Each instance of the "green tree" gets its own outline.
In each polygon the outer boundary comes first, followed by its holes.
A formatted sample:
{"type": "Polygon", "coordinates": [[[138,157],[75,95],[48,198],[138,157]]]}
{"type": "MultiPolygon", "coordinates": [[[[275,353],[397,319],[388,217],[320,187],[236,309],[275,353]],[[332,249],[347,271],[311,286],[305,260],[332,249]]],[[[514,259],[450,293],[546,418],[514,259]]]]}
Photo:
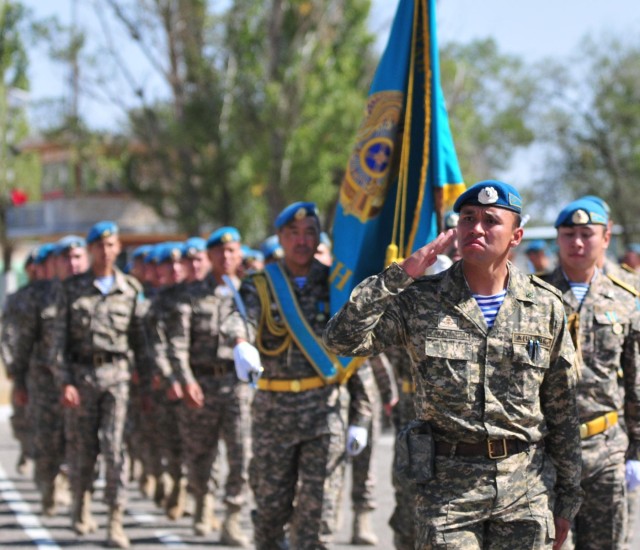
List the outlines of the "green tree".
{"type": "Polygon", "coordinates": [[[463,176],[468,184],[487,178],[495,178],[497,173],[508,168],[516,151],[531,144],[535,138],[532,116],[538,92],[534,76],[519,57],[501,53],[493,39],[480,39],[466,44],[456,43],[444,44],[441,48],[441,78],[450,118],[450,123],[463,176]]]}
{"type": "Polygon", "coordinates": [[[543,183],[546,197],[555,197],[565,201],[584,194],[595,194],[607,201],[612,211],[612,219],[624,227],[624,240],[628,242],[640,236],[640,225],[635,216],[640,210],[640,57],[640,43],[611,37],[587,38],[579,45],[579,55],[565,63],[547,68],[546,93],[552,100],[540,124],[540,134],[552,149],[543,183]]]}
{"type": "Polygon", "coordinates": [[[28,133],[28,126],[25,114],[23,95],[28,91],[28,82],[27,73],[28,59],[24,43],[24,37],[27,30],[27,13],[24,7],[18,2],[3,1],[0,5],[0,244],[3,250],[3,259],[5,273],[11,268],[12,245],[7,238],[7,210],[11,206],[10,191],[14,186],[29,190],[29,171],[33,169],[33,159],[20,155],[17,146],[28,133]]]}

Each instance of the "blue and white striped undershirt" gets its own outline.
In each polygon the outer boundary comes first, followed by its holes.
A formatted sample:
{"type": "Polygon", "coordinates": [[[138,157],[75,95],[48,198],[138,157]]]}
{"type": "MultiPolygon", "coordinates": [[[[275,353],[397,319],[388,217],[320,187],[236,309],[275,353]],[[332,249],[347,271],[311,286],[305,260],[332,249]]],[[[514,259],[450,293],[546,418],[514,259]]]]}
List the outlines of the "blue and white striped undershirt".
{"type": "Polygon", "coordinates": [[[486,322],[489,328],[492,328],[499,310],[505,298],[507,290],[506,289],[497,294],[486,296],[485,295],[473,294],[474,298],[478,304],[482,312],[486,322]]]}
{"type": "Polygon", "coordinates": [[[574,295],[577,299],[581,305],[589,289],[590,283],[578,283],[570,281],[569,280],[569,284],[574,295]]]}

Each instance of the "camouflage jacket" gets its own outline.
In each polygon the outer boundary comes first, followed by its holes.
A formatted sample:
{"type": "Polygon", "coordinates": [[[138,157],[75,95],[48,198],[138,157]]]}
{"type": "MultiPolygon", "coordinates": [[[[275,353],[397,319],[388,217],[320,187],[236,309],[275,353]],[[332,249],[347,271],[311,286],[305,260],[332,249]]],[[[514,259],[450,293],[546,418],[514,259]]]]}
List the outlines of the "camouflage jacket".
{"type": "Polygon", "coordinates": [[[581,354],[581,371],[577,386],[577,403],[580,422],[587,421],[611,411],[623,410],[630,442],[629,453],[640,458],[640,310],[640,304],[633,294],[614,283],[603,272],[598,272],[591,284],[583,302],[579,304],[560,268],[545,278],[563,293],[565,311],[568,317],[575,312],[579,313],[579,331],[581,354]],[[620,391],[619,374],[624,377],[624,391],[620,391]]]}
{"type": "Polygon", "coordinates": [[[461,261],[444,272],[414,280],[398,264],[393,264],[379,275],[368,278],[355,288],[349,300],[328,324],[324,336],[326,344],[337,353],[348,355],[363,355],[381,352],[393,345],[405,346],[411,358],[416,385],[415,404],[417,417],[430,423],[437,438],[453,443],[460,441],[474,442],[499,438],[516,438],[533,443],[544,440],[546,449],[557,470],[556,495],[556,514],[567,519],[573,519],[581,500],[580,477],[581,452],[576,404],[575,352],[567,328],[562,303],[556,290],[533,276],[526,276],[509,263],[508,292],[490,331],[479,307],[464,279],[461,261]]]}
{"type": "Polygon", "coordinates": [[[62,286],[59,280],[36,281],[25,287],[12,301],[14,331],[13,354],[13,362],[12,369],[14,373],[16,385],[23,386],[26,380],[27,372],[31,369],[45,370],[53,374],[57,360],[58,349],[56,345],[56,327],[60,310],[62,286]]]}
{"type": "Polygon", "coordinates": [[[81,371],[86,376],[86,369],[95,370],[98,378],[106,383],[130,379],[130,351],[134,355],[136,368],[142,386],[148,387],[150,382],[149,346],[142,315],[137,311],[144,306],[144,297],[140,282],[116,269],[114,283],[108,295],[103,295],[96,284],[94,273],[90,270],[85,273],[68,278],[63,283],[63,303],[57,325],[57,342],[62,354],[57,370],[57,378],[60,384],[74,384],[81,371]],[[98,355],[109,358],[108,365],[101,366],[91,360],[98,355]]]}
{"type": "MultiPolygon", "coordinates": [[[[291,281],[300,310],[315,334],[320,337],[329,317],[329,268],[314,259],[303,289],[299,288],[291,281]]],[[[246,322],[237,310],[224,321],[221,332],[233,343],[239,338],[255,342],[258,324],[261,314],[261,306],[254,279],[262,274],[253,274],[242,282],[240,293],[247,312],[246,322]]],[[[318,376],[317,372],[296,343],[292,341],[279,355],[274,356],[261,353],[261,360],[264,368],[263,379],[298,379],[318,376]]],[[[339,397],[337,385],[330,385],[322,388],[295,393],[286,392],[274,395],[273,400],[280,399],[283,413],[300,414],[304,410],[320,416],[332,408],[339,397]]],[[[351,424],[367,426],[370,421],[372,412],[372,400],[371,389],[375,390],[375,382],[370,372],[364,373],[362,379],[356,371],[346,386],[351,398],[349,415],[351,424]]],[[[275,349],[283,343],[283,337],[273,335],[266,329],[261,333],[262,343],[266,349],[275,349]]],[[[270,309],[276,322],[281,322],[281,314],[269,288],[270,309]]],[[[283,263],[284,271],[291,277],[283,263]]]]}
{"type": "Polygon", "coordinates": [[[233,359],[233,348],[220,335],[220,324],[233,310],[233,293],[225,284],[217,284],[213,276],[209,275],[205,280],[187,285],[179,298],[172,302],[171,306],[166,313],[165,324],[167,343],[167,354],[174,373],[181,384],[194,383],[196,375],[212,371],[215,366],[225,365],[231,366],[233,359]]]}

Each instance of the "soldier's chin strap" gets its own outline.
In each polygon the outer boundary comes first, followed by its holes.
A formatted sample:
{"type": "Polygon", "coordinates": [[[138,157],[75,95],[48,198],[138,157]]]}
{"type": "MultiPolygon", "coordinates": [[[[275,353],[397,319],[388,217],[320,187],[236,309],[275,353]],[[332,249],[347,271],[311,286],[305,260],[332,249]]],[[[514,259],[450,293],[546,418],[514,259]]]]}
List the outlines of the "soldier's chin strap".
{"type": "Polygon", "coordinates": [[[574,312],[569,315],[567,320],[568,328],[570,335],[576,351],[576,372],[579,380],[581,377],[581,372],[583,361],[581,346],[580,331],[579,327],[580,323],[580,316],[578,312],[574,312]]]}

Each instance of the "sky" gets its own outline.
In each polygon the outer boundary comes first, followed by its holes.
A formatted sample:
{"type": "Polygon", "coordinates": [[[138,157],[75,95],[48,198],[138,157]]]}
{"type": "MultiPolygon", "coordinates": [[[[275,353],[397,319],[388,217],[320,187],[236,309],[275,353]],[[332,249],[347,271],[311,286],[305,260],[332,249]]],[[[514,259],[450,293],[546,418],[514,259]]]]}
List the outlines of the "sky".
{"type": "MultiPolygon", "coordinates": [[[[548,58],[564,58],[576,53],[580,41],[587,33],[595,37],[605,34],[620,36],[640,36],[640,1],[636,0],[456,0],[437,0],[438,43],[453,41],[465,43],[475,39],[491,37],[495,39],[501,52],[521,56],[529,63],[548,58]]],[[[68,69],[51,64],[41,52],[32,57],[30,75],[32,89],[31,96],[34,102],[47,97],[64,95],[68,89],[66,81],[68,69]]],[[[377,45],[381,51],[384,47],[399,0],[373,0],[369,27],[378,36],[377,45]]],[[[58,15],[65,23],[71,20],[73,0],[21,0],[38,16],[58,15]]],[[[80,107],[92,127],[112,127],[118,114],[105,107],[90,103],[85,100],[80,107]]],[[[90,12],[88,0],[76,0],[78,4],[78,18],[82,21],[90,12]]],[[[515,160],[520,170],[527,169],[525,158],[515,160]]]]}

